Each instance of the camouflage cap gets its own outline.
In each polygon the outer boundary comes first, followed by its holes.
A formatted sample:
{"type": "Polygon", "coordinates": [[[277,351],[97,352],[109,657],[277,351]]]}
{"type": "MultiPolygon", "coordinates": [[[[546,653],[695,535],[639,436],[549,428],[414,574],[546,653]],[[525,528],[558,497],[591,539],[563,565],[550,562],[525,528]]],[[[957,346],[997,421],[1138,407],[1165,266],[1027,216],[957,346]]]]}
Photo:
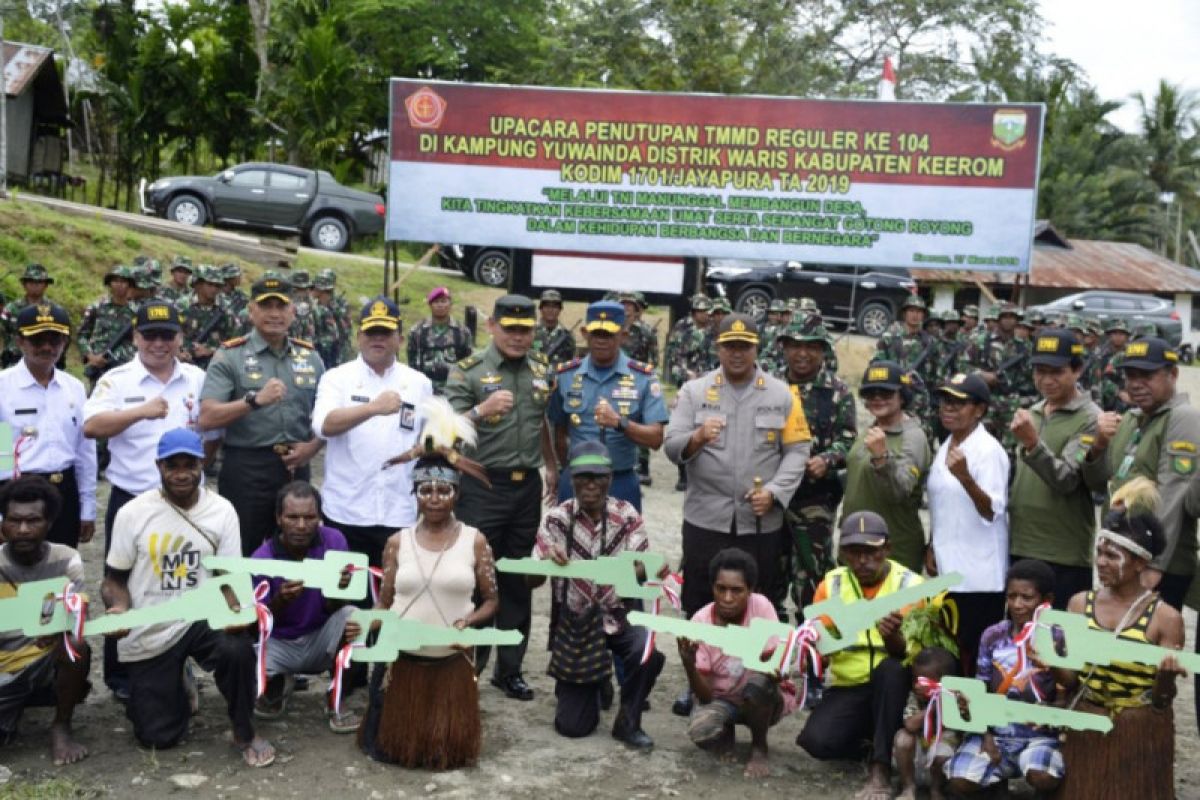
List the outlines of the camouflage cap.
{"type": "Polygon", "coordinates": [[[644,293],[640,291],[633,292],[635,300],[643,310],[647,308],[648,304],[646,299],[644,293]]]}
{"type": "Polygon", "coordinates": [[[297,270],[291,273],[291,283],[293,289],[308,289],[312,288],[312,280],[309,272],[305,270],[297,270]]]}
{"type": "Polygon", "coordinates": [[[924,299],[918,294],[910,293],[903,301],[900,306],[901,311],[910,308],[917,308],[924,311],[928,311],[927,305],[924,299]]]}
{"type": "Polygon", "coordinates": [[[140,290],[153,290],[158,288],[158,282],[155,280],[148,267],[143,265],[132,269],[132,279],[135,287],[140,290]]]}
{"type": "Polygon", "coordinates": [[[923,321],[922,325],[924,328],[933,327],[940,327],[942,323],[941,313],[936,312],[930,312],[923,321]]]}
{"type": "Polygon", "coordinates": [[[539,307],[545,304],[556,304],[560,306],[564,303],[560,292],[555,289],[546,289],[541,292],[538,303],[539,307]]]}
{"type": "Polygon", "coordinates": [[[969,304],[964,306],[961,313],[963,317],[970,317],[974,319],[979,319],[979,310],[977,305],[973,304],[969,304]]]}
{"type": "Polygon", "coordinates": [[[220,266],[224,280],[240,277],[243,274],[240,265],[232,262],[227,262],[220,266]]]}
{"type": "Polygon", "coordinates": [[[1086,329],[1086,324],[1080,314],[1070,313],[1067,316],[1065,328],[1069,330],[1077,330],[1082,332],[1086,329]]]}
{"type": "Polygon", "coordinates": [[[193,272],[192,283],[203,282],[216,285],[220,285],[224,283],[224,277],[221,269],[212,265],[204,264],[200,264],[193,272]]]}
{"type": "Polygon", "coordinates": [[[1016,317],[1020,322],[1024,317],[1024,313],[1022,309],[1014,303],[1006,301],[1000,304],[997,310],[997,320],[1000,316],[1007,315],[1011,315],[1016,317]]]}
{"type": "Polygon", "coordinates": [[[628,302],[637,305],[638,303],[635,292],[631,291],[622,291],[618,293],[616,300],[622,303],[628,302]]]}
{"type": "Polygon", "coordinates": [[[797,305],[798,310],[810,313],[819,313],[820,311],[818,304],[813,298],[807,297],[803,297],[798,300],[797,305]]]}
{"type": "Polygon", "coordinates": [[[799,310],[799,298],[790,298],[787,302],[787,311],[792,312],[799,310]]]}
{"type": "Polygon", "coordinates": [[[337,279],[337,275],[334,269],[330,268],[324,268],[317,273],[317,277],[327,278],[332,285],[336,285],[337,279]]]}
{"type": "Polygon", "coordinates": [[[162,276],[162,265],[160,261],[156,259],[150,259],[145,265],[148,273],[152,278],[156,284],[160,284],[162,276]]]}
{"type": "Polygon", "coordinates": [[[115,279],[119,279],[124,280],[132,284],[135,280],[135,276],[133,272],[133,267],[126,265],[114,265],[104,276],[103,281],[104,285],[108,285],[115,279]]]}
{"type": "Polygon", "coordinates": [[[1103,334],[1103,328],[1098,320],[1090,319],[1085,322],[1086,326],[1085,333],[1098,337],[1103,334]]]}
{"type": "Polygon", "coordinates": [[[732,308],[729,303],[725,298],[718,298],[713,301],[712,306],[711,313],[716,314],[732,314],[733,312],[732,308]]]}
{"type": "Polygon", "coordinates": [[[779,298],[775,298],[770,301],[768,308],[768,312],[781,312],[787,310],[787,305],[785,301],[779,298]]]}
{"type": "Polygon", "coordinates": [[[139,254],[133,258],[131,264],[135,267],[139,267],[147,264],[150,260],[149,256],[143,254],[139,254]]]}
{"type": "Polygon", "coordinates": [[[1159,334],[1158,327],[1154,322],[1148,321],[1142,321],[1135,324],[1132,330],[1133,337],[1158,337],[1159,334]]]}
{"type": "Polygon", "coordinates": [[[961,317],[959,313],[956,309],[950,308],[948,309],[944,309],[941,313],[941,319],[943,323],[961,323],[961,317]]]}
{"type": "Polygon", "coordinates": [[[335,282],[334,276],[330,274],[326,274],[326,271],[322,270],[315,275],[312,281],[312,285],[313,289],[321,291],[333,291],[335,282]]]}
{"type": "Polygon", "coordinates": [[[778,334],[778,339],[783,341],[808,342],[822,342],[827,348],[832,348],[832,339],[829,332],[821,322],[820,318],[815,316],[807,316],[792,322],[778,334]]]}
{"type": "Polygon", "coordinates": [[[1047,320],[1044,312],[1040,309],[1028,310],[1025,318],[1031,323],[1037,325],[1045,325],[1047,320]]]}
{"type": "Polygon", "coordinates": [[[49,284],[54,283],[54,279],[50,277],[46,268],[42,265],[38,263],[31,263],[26,266],[20,278],[21,281],[34,281],[45,282],[49,284]]]}
{"type": "Polygon", "coordinates": [[[1118,332],[1130,333],[1130,329],[1124,318],[1116,317],[1105,322],[1103,329],[1103,333],[1118,332]]]}
{"type": "Polygon", "coordinates": [[[177,256],[174,257],[171,266],[171,271],[178,269],[182,269],[190,272],[194,272],[193,263],[191,259],[185,256],[177,256]]]}
{"type": "Polygon", "coordinates": [[[694,294],[690,301],[690,309],[693,311],[710,311],[712,307],[712,300],[703,294],[694,294]]]}
{"type": "Polygon", "coordinates": [[[992,304],[983,314],[982,319],[986,321],[994,321],[998,320],[999,312],[999,305],[992,304]]]}

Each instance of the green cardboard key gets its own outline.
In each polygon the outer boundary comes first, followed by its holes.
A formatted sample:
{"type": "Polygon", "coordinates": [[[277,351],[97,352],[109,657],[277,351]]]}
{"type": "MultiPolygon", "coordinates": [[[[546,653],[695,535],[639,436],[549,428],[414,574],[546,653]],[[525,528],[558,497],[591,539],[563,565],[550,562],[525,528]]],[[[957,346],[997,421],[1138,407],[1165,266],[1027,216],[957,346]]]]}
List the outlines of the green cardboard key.
{"type": "Polygon", "coordinates": [[[628,614],[629,622],[662,633],[667,633],[697,641],[720,648],[726,655],[741,659],[745,668],[762,672],[775,672],[780,666],[779,662],[782,657],[781,647],[794,628],[785,623],[775,622],[759,618],[752,619],[748,626],[733,625],[719,626],[678,618],[633,611],[628,614]],[[777,638],[779,644],[765,661],[761,656],[773,637],[777,638]]]}
{"type": "Polygon", "coordinates": [[[480,629],[466,628],[461,631],[453,627],[428,624],[400,618],[395,612],[388,610],[364,610],[358,609],[351,615],[350,620],[359,624],[362,631],[356,642],[365,645],[370,627],[375,620],[381,623],[375,644],[367,646],[353,648],[352,661],[386,662],[395,661],[400,651],[416,651],[423,647],[510,645],[520,644],[523,637],[519,631],[488,628],[480,629]]]}
{"type": "Polygon", "coordinates": [[[989,727],[998,727],[1011,724],[1040,725],[1077,730],[1087,730],[1108,733],[1112,728],[1112,722],[1107,716],[1024,702],[988,692],[986,686],[979,680],[949,676],[942,679],[943,698],[942,705],[942,723],[946,728],[975,733],[985,733],[989,727]],[[962,695],[967,703],[971,719],[967,721],[962,717],[954,695],[962,695]]]}
{"type": "Polygon", "coordinates": [[[197,587],[185,592],[177,598],[158,605],[132,609],[122,614],[106,615],[88,623],[86,634],[102,634],[125,629],[160,623],[206,621],[215,631],[230,626],[243,626],[256,622],[255,601],[250,576],[245,574],[227,574],[209,578],[197,587]],[[235,595],[240,610],[231,610],[221,589],[228,586],[235,595]]]}
{"type": "Polygon", "coordinates": [[[643,564],[647,579],[653,579],[665,563],[664,557],[658,553],[624,551],[616,555],[590,559],[571,560],[566,566],[560,566],[548,559],[525,558],[519,559],[503,558],[496,561],[496,569],[501,572],[546,576],[554,578],[574,578],[614,587],[617,594],[622,598],[652,600],[661,594],[660,587],[640,584],[637,579],[636,564],[643,564]]]}
{"type": "Polygon", "coordinates": [[[24,635],[31,637],[46,636],[70,630],[71,623],[62,603],[54,599],[63,592],[67,579],[63,577],[18,584],[16,597],[0,600],[0,631],[20,630],[24,635]],[[43,622],[43,612],[51,608],[50,616],[43,622]]]}
{"type": "Polygon", "coordinates": [[[1034,634],[1034,646],[1038,659],[1048,666],[1080,670],[1088,664],[1108,665],[1118,661],[1141,664],[1156,667],[1166,655],[1174,655],[1183,667],[1192,671],[1200,671],[1200,654],[1166,648],[1119,638],[1110,631],[1089,628],[1087,616],[1055,609],[1047,609],[1039,615],[1039,623],[1034,634]],[[1065,653],[1060,655],[1054,644],[1052,626],[1061,628],[1065,643],[1065,653]]]}
{"type": "Polygon", "coordinates": [[[11,424],[0,422],[0,470],[12,470],[13,466],[14,440],[11,424]]]}
{"type": "Polygon", "coordinates": [[[317,589],[328,599],[361,600],[367,596],[368,558],[366,554],[346,551],[327,551],[323,559],[306,559],[299,561],[234,557],[207,556],[202,559],[203,566],[210,570],[248,574],[303,582],[306,588],[317,589]],[[342,573],[347,566],[356,567],[347,586],[343,589],[339,588],[342,573]]]}
{"type": "Polygon", "coordinates": [[[947,573],[870,600],[860,599],[846,604],[839,596],[805,607],[804,612],[805,619],[829,618],[837,632],[825,630],[817,641],[817,649],[821,654],[827,655],[856,645],[858,633],[874,626],[876,622],[891,613],[952,588],[962,581],[962,575],[958,573],[947,573]]]}

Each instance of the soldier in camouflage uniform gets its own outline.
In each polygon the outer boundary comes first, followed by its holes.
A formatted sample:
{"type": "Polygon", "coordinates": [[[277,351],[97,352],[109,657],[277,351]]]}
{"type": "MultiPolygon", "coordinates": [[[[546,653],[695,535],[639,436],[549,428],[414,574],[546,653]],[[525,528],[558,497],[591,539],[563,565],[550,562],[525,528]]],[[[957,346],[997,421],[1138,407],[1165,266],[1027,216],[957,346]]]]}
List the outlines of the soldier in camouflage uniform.
{"type": "Polygon", "coordinates": [[[333,303],[333,291],[334,285],[331,272],[323,269],[313,279],[312,300],[317,317],[317,329],[314,343],[318,352],[327,368],[335,367],[346,360],[349,331],[344,330],[333,303]]]}
{"type": "Polygon", "coordinates": [[[1103,346],[1101,342],[1103,331],[1098,321],[1092,320],[1085,320],[1083,334],[1084,360],[1079,382],[1082,388],[1089,393],[1094,402],[1100,403],[1102,390],[1104,361],[1103,346]]]}
{"type": "Polygon", "coordinates": [[[935,385],[940,385],[957,373],[964,371],[967,359],[966,355],[967,343],[966,338],[961,332],[961,318],[959,312],[952,308],[941,311],[942,330],[938,345],[938,351],[935,363],[935,385]]]}
{"type": "Polygon", "coordinates": [[[968,304],[963,307],[960,314],[962,323],[960,328],[959,335],[963,337],[968,338],[974,334],[975,330],[978,326],[979,316],[978,306],[974,304],[968,304]]]}
{"type": "MultiPolygon", "coordinates": [[[[337,281],[336,272],[329,267],[318,271],[317,277],[321,279],[322,284],[328,282],[330,297],[328,305],[333,309],[338,326],[343,336],[343,344],[342,351],[343,357],[348,356],[353,344],[353,315],[351,306],[345,295],[336,291],[337,281]]],[[[314,278],[314,289],[325,291],[323,287],[318,287],[314,278]]]]}
{"type": "Polygon", "coordinates": [[[312,301],[310,294],[312,287],[311,275],[305,270],[295,270],[291,275],[293,308],[295,308],[295,316],[288,333],[289,337],[300,340],[315,349],[315,341],[317,333],[317,312],[312,301]]]}
{"type": "Polygon", "coordinates": [[[134,322],[137,309],[132,297],[134,283],[133,268],[119,265],[112,268],[104,277],[104,283],[108,288],[109,294],[88,306],[83,313],[76,337],[76,342],[82,361],[102,374],[108,370],[132,359],[136,352],[133,342],[131,326],[121,340],[113,344],[118,335],[134,322]],[[106,350],[111,344],[112,350],[106,356],[106,350]]]}
{"type": "Polygon", "coordinates": [[[249,330],[248,310],[249,296],[240,288],[243,278],[242,268],[237,264],[230,261],[220,266],[225,283],[224,290],[219,300],[225,307],[230,316],[237,321],[239,333],[249,330]]]}
{"type": "Polygon", "coordinates": [[[728,300],[724,298],[718,298],[712,301],[712,307],[709,314],[709,324],[705,334],[703,367],[700,374],[703,374],[717,368],[719,364],[716,346],[716,338],[719,327],[724,318],[733,312],[728,300]]]}
{"type": "Polygon", "coordinates": [[[812,602],[814,592],[826,573],[837,565],[832,540],[833,523],[843,492],[838,473],[845,466],[847,454],[857,435],[856,403],[850,387],[825,366],[826,356],[833,347],[832,338],[817,316],[808,316],[805,320],[795,321],[779,334],[788,362],[783,378],[802,405],[812,436],[812,447],[802,483],[789,504],[787,515],[791,530],[791,539],[785,551],[791,554],[791,571],[780,573],[784,581],[791,579],[791,597],[799,609],[812,602]]]}
{"type": "Polygon", "coordinates": [[[560,324],[560,317],[563,306],[561,293],[554,289],[546,289],[541,293],[538,304],[539,320],[535,329],[533,349],[543,354],[551,365],[551,375],[555,372],[558,366],[575,358],[576,344],[573,331],[560,324]]]}
{"type": "MultiPolygon", "coordinates": [[[[664,380],[678,388],[688,381],[705,373],[707,334],[712,303],[704,294],[692,295],[690,303],[690,315],[677,321],[667,337],[663,370],[664,380]]],[[[685,466],[679,465],[675,491],[685,491],[687,486],[685,466]]]]}
{"type": "Polygon", "coordinates": [[[1018,408],[1030,408],[1040,396],[1033,381],[1031,358],[1031,344],[1027,336],[1019,336],[1018,325],[1023,323],[1023,314],[1020,308],[1011,303],[1003,303],[998,310],[996,332],[989,336],[974,365],[990,388],[992,399],[985,425],[1012,456],[1018,443],[1009,427],[1018,408]]]}
{"type": "Polygon", "coordinates": [[[23,296],[15,298],[4,305],[0,313],[0,369],[9,367],[20,361],[23,355],[17,343],[17,315],[24,307],[41,303],[46,301],[45,295],[48,285],[54,282],[43,265],[34,263],[27,265],[20,279],[24,292],[23,296]]]}
{"type": "Polygon", "coordinates": [[[206,369],[213,355],[224,341],[234,338],[238,330],[238,323],[218,300],[224,281],[221,269],[211,265],[200,265],[194,272],[191,293],[178,305],[182,316],[182,328],[184,339],[180,355],[202,369],[206,369]]]}
{"type": "Polygon", "coordinates": [[[131,291],[131,300],[135,305],[149,300],[156,299],[160,286],[147,265],[133,267],[131,271],[132,286],[131,291]]]}
{"type": "Polygon", "coordinates": [[[921,420],[927,434],[931,439],[935,430],[936,410],[931,401],[930,388],[936,386],[935,377],[938,348],[937,339],[923,329],[928,310],[924,300],[919,295],[911,294],[903,302],[900,309],[901,319],[893,323],[877,342],[877,350],[871,362],[888,361],[900,365],[912,379],[912,400],[908,408],[910,413],[921,420]]]}
{"type": "Polygon", "coordinates": [[[640,317],[646,307],[644,296],[639,292],[624,292],[619,295],[619,302],[624,306],[626,314],[626,337],[622,348],[632,359],[656,366],[659,362],[659,349],[657,331],[640,317]]]}
{"type": "Polygon", "coordinates": [[[173,261],[170,272],[172,279],[171,283],[163,286],[159,292],[159,297],[172,303],[178,308],[191,294],[190,282],[194,274],[194,269],[191,259],[183,256],[176,256],[173,261]]]}
{"type": "Polygon", "coordinates": [[[1124,350],[1130,338],[1129,327],[1123,319],[1115,318],[1107,323],[1103,331],[1108,338],[1101,348],[1101,369],[1102,377],[1099,403],[1103,411],[1113,411],[1121,413],[1129,409],[1128,397],[1123,395],[1123,373],[1121,366],[1124,350]]]}
{"type": "Polygon", "coordinates": [[[432,381],[435,393],[442,395],[451,367],[472,353],[471,334],[466,327],[451,317],[452,297],[447,287],[436,287],[426,297],[432,316],[419,322],[411,329],[407,343],[408,365],[426,375],[432,381]]]}

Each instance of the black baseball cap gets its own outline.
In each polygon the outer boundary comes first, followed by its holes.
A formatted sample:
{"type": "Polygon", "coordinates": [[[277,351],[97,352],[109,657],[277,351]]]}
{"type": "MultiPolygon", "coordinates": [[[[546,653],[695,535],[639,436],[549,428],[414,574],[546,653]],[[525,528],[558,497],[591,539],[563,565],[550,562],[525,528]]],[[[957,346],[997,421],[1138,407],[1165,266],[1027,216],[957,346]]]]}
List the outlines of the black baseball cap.
{"type": "Polygon", "coordinates": [[[612,462],[607,447],[598,441],[594,440],[587,440],[576,443],[570,450],[568,456],[568,464],[572,477],[583,475],[610,475],[612,471],[612,462]]]}
{"type": "Polygon", "coordinates": [[[1143,337],[1127,344],[1124,351],[1124,359],[1119,366],[1123,369],[1132,368],[1146,370],[1156,370],[1167,367],[1179,365],[1179,354],[1163,339],[1155,337],[1143,337]]]}
{"type": "Polygon", "coordinates": [[[177,332],[181,330],[181,317],[175,306],[168,302],[155,300],[147,302],[141,305],[136,313],[135,328],[139,332],[149,330],[165,330],[177,332]]]}
{"type": "Polygon", "coordinates": [[[886,521],[877,513],[870,511],[857,511],[844,518],[840,528],[839,547],[844,547],[850,545],[861,545],[873,547],[879,547],[887,543],[889,539],[889,533],[886,521]]]}
{"type": "Polygon", "coordinates": [[[759,338],[755,321],[747,315],[739,313],[734,313],[729,315],[721,321],[716,339],[717,344],[724,344],[734,342],[742,342],[759,345],[759,338]]]}
{"type": "Polygon", "coordinates": [[[1077,342],[1075,335],[1068,330],[1054,328],[1041,330],[1033,341],[1033,354],[1030,360],[1031,365],[1036,366],[1062,367],[1069,366],[1073,357],[1083,358],[1083,345],[1077,342]]]}
{"type": "Polygon", "coordinates": [[[259,303],[271,298],[278,299],[286,303],[292,303],[290,294],[293,288],[291,283],[285,278],[275,273],[268,273],[252,284],[251,289],[252,302],[259,303]]]}
{"type": "Polygon", "coordinates": [[[938,392],[960,399],[967,399],[982,403],[991,404],[991,393],[986,383],[981,376],[976,373],[957,373],[937,389],[938,392]]]}
{"type": "Polygon", "coordinates": [[[496,300],[493,311],[493,317],[501,327],[534,327],[536,323],[536,311],[533,301],[528,297],[517,294],[509,294],[501,297],[496,300]]]}
{"type": "Polygon", "coordinates": [[[880,361],[870,364],[864,373],[860,386],[860,394],[870,389],[884,389],[892,391],[897,391],[910,386],[912,380],[899,364],[891,361],[880,361]]]}
{"type": "Polygon", "coordinates": [[[70,333],[70,320],[68,312],[61,306],[51,303],[40,303],[35,305],[29,305],[19,311],[16,320],[18,334],[23,337],[30,337],[47,332],[58,333],[68,337],[70,333]]]}

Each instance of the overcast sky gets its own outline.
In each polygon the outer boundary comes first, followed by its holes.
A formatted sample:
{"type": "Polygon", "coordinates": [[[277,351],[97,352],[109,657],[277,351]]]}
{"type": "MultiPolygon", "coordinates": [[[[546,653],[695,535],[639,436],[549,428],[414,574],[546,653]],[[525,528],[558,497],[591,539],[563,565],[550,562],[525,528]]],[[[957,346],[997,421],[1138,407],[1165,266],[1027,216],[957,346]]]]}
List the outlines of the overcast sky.
{"type": "Polygon", "coordinates": [[[1104,99],[1126,101],[1124,107],[1108,117],[1124,129],[1132,131],[1138,128],[1137,106],[1128,97],[1139,89],[1149,98],[1153,96],[1161,78],[1195,91],[1200,88],[1200,0],[1041,0],[1041,12],[1047,23],[1046,37],[1049,51],[1073,60],[1084,69],[1104,99]]]}

